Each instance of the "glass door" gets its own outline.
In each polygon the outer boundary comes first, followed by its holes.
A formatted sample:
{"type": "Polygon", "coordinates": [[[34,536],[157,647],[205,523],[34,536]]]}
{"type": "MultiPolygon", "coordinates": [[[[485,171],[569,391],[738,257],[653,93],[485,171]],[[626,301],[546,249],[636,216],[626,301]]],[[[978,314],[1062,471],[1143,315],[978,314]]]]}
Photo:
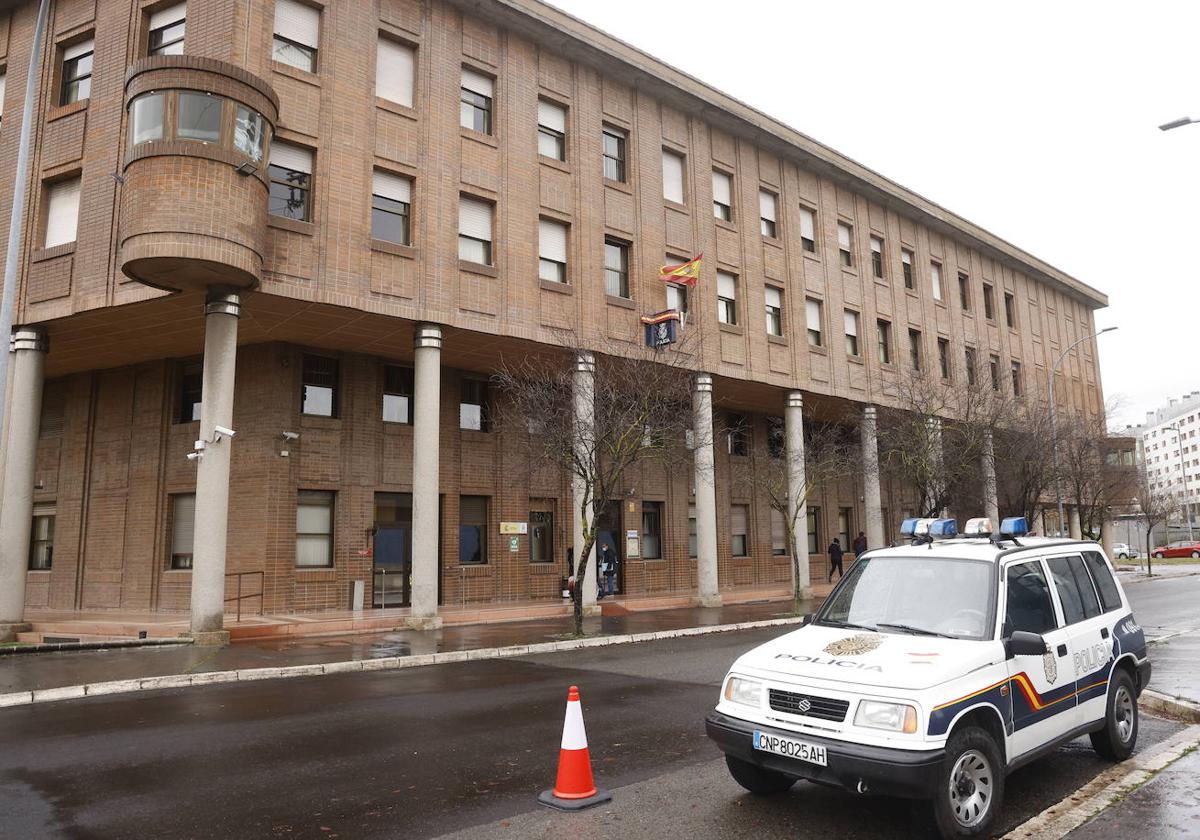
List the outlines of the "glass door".
{"type": "Polygon", "coordinates": [[[411,605],[412,496],[408,493],[375,493],[375,526],[373,552],[374,568],[372,594],[372,606],[376,608],[406,607],[411,605]]]}

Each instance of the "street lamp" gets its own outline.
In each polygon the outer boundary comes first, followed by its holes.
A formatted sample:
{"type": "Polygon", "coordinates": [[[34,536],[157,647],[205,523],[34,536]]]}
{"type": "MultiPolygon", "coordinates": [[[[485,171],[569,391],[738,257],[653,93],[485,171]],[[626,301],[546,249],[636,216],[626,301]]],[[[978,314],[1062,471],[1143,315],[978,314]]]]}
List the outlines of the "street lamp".
{"type": "Polygon", "coordinates": [[[1188,527],[1189,541],[1195,541],[1192,525],[1186,469],[1186,464],[1183,457],[1182,442],[1182,433],[1176,422],[1169,424],[1163,424],[1162,428],[1170,428],[1176,432],[1183,486],[1183,511],[1188,527]]]}
{"type": "Polygon", "coordinates": [[[1061,485],[1061,477],[1059,465],[1059,455],[1056,422],[1056,405],[1054,395],[1054,383],[1057,370],[1062,361],[1070,351],[1083,342],[1118,328],[1113,326],[1085,336],[1077,340],[1062,351],[1053,365],[1049,381],[1050,414],[1055,477],[1055,487],[1058,517],[1058,529],[1060,537],[1063,531],[1064,513],[1061,485]]]}
{"type": "Polygon", "coordinates": [[[1188,117],[1184,117],[1166,123],[1159,126],[1159,129],[1163,131],[1167,131],[1192,124],[1198,121],[1188,117]]]}

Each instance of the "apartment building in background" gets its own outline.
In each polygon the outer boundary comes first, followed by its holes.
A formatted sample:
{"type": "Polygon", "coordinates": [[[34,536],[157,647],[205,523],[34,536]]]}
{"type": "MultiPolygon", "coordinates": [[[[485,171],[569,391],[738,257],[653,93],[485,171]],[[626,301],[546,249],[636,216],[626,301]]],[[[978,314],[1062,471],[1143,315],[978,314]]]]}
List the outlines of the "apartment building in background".
{"type": "Polygon", "coordinates": [[[1194,391],[1177,398],[1170,398],[1166,404],[1152,411],[1148,411],[1144,423],[1134,426],[1127,426],[1123,433],[1137,439],[1138,459],[1144,470],[1150,487],[1155,491],[1176,496],[1180,501],[1180,511],[1170,524],[1186,531],[1188,520],[1195,527],[1200,527],[1200,391],[1194,391]]]}
{"type": "MultiPolygon", "coordinates": [[[[426,627],[449,605],[559,601],[566,549],[575,542],[570,479],[529,474],[521,465],[519,436],[500,428],[490,376],[500,359],[563,346],[563,335],[596,352],[642,341],[641,316],[673,307],[705,338],[695,360],[697,389],[732,433],[715,439],[713,507],[697,498],[697,477],[642,471],[607,509],[601,528],[620,556],[618,585],[625,595],[697,595],[706,602],[792,581],[782,518],[738,476],[780,452],[784,426],[857,414],[874,446],[874,406],[890,404],[903,377],[980,378],[1019,398],[1045,400],[1049,365],[1066,346],[1091,332],[1105,295],[851,159],[574,18],[535,0],[238,0],[182,3],[135,0],[52,0],[34,101],[32,155],[11,360],[0,579],[10,592],[0,622],[19,623],[27,611],[191,611],[195,632],[219,632],[221,603],[240,584],[263,595],[251,608],[280,613],[346,608],[361,581],[366,606],[407,608],[426,627]],[[704,253],[702,279],[692,288],[662,283],[658,267],[704,253]]],[[[866,530],[875,545],[892,537],[913,500],[866,459],[863,469],[808,499],[804,545],[814,576],[825,576],[825,546],[866,530]]],[[[13,172],[37,3],[19,1],[0,13],[0,171],[13,172]]],[[[1062,408],[1099,416],[1103,402],[1095,342],[1086,340],[1066,357],[1054,388],[1062,408]]],[[[913,103],[932,125],[948,107],[933,95],[913,103]]],[[[7,228],[13,181],[0,178],[0,223],[7,228]]]]}

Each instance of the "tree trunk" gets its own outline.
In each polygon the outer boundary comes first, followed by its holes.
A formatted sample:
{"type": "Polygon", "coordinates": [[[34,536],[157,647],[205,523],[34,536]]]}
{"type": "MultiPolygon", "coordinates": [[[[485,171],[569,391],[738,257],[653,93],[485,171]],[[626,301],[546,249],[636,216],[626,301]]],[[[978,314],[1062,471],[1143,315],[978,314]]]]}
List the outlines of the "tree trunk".
{"type": "Polygon", "coordinates": [[[583,560],[577,561],[575,586],[572,594],[574,625],[574,635],[579,636],[584,636],[583,623],[583,611],[582,600],[587,568],[595,541],[594,533],[589,534],[585,528],[584,546],[581,555],[583,560]]]}

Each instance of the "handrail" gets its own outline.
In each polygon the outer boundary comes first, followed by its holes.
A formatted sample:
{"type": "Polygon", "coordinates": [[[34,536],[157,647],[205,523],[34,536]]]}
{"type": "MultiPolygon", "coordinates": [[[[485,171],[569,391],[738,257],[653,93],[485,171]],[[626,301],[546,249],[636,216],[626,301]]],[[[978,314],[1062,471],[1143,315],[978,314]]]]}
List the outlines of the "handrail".
{"type": "Polygon", "coordinates": [[[233,577],[237,579],[237,595],[232,598],[224,598],[225,603],[232,601],[237,603],[236,621],[241,622],[241,601],[256,597],[260,599],[259,616],[263,615],[264,606],[265,574],[263,570],[239,572],[226,573],[225,578],[233,577]],[[258,593],[242,594],[242,578],[248,575],[259,575],[260,584],[258,593]]]}

